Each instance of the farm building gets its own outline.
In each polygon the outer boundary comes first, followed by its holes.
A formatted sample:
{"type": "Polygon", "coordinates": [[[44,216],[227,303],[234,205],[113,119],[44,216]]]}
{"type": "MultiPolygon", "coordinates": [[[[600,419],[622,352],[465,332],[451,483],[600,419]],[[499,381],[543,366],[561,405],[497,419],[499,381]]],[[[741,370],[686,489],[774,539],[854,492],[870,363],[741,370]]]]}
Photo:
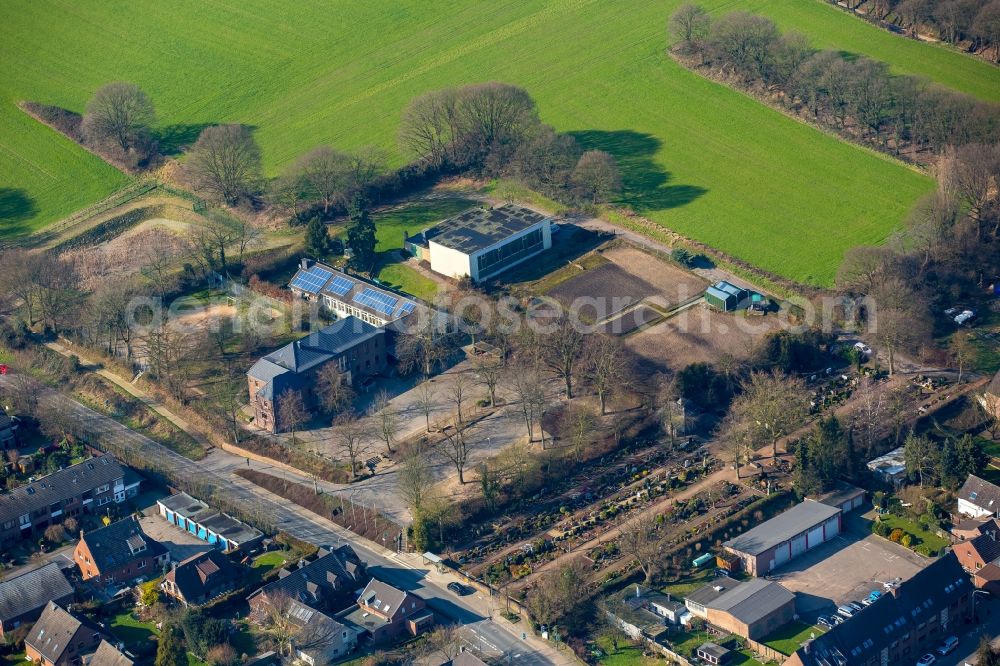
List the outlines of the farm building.
{"type": "Polygon", "coordinates": [[[740,558],[744,571],[755,576],[763,576],[794,558],[828,541],[840,533],[842,509],[807,499],[780,515],[724,543],[724,549],[740,558]]]}
{"type": "Polygon", "coordinates": [[[705,294],[705,299],[708,304],[722,311],[729,312],[744,308],[748,306],[751,300],[752,292],[747,289],[741,288],[726,281],[721,281],[707,288],[705,294]]]}
{"type": "Polygon", "coordinates": [[[404,319],[418,309],[418,303],[412,298],[384,287],[369,280],[308,259],[302,259],[298,270],[289,283],[289,289],[300,298],[307,301],[316,301],[332,314],[341,317],[353,316],[373,326],[382,327],[404,319]]]}
{"type": "Polygon", "coordinates": [[[838,482],[834,489],[826,493],[810,498],[827,505],[839,508],[845,514],[855,509],[859,508],[863,505],[866,494],[865,490],[843,482],[838,482]]]}
{"type": "Polygon", "coordinates": [[[446,276],[456,278],[468,277],[477,282],[494,276],[551,247],[551,218],[532,210],[511,203],[492,209],[474,208],[441,222],[436,226],[404,240],[404,248],[416,256],[429,262],[432,270],[446,276]]]}

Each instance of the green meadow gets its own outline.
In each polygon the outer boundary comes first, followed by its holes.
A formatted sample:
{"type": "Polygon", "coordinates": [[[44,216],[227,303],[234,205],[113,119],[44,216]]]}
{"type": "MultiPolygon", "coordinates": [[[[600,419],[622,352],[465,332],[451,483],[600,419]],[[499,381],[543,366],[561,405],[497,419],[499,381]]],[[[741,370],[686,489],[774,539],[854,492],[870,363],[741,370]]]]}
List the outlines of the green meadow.
{"type": "MultiPolygon", "coordinates": [[[[190,143],[205,124],[236,121],[254,127],[270,175],[315,145],[327,143],[346,150],[371,142],[387,148],[395,165],[405,162],[395,143],[400,111],[413,96],[439,87],[494,79],[523,85],[537,100],[542,118],[560,130],[574,132],[585,146],[611,150],[621,160],[626,188],[621,202],[659,223],[777,273],[806,283],[829,284],[846,247],[882,241],[933,183],[927,177],[796,122],[740,94],[687,72],[664,55],[666,18],[682,0],[634,0],[626,4],[592,0],[513,0],[487,6],[470,0],[312,1],[287,5],[259,0],[234,3],[119,1],[80,4],[64,0],[16,0],[5,7],[0,58],[0,237],[31,232],[119,188],[126,178],[21,113],[14,103],[27,99],[81,111],[93,90],[109,80],[130,80],[142,86],[155,101],[167,149],[190,143]]],[[[805,32],[817,45],[886,59],[898,72],[919,73],[981,98],[1000,99],[1000,71],[951,51],[891,36],[816,0],[706,0],[705,5],[716,10],[749,8],[772,16],[783,28],[805,32]]]]}

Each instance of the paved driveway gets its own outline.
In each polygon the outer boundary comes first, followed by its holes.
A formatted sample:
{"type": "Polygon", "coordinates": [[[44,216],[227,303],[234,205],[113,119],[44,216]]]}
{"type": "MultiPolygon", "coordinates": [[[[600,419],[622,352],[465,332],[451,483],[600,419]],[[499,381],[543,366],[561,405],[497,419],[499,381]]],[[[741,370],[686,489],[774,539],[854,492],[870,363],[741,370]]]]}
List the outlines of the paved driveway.
{"type": "Polygon", "coordinates": [[[796,559],[769,576],[797,594],[797,611],[809,621],[814,621],[817,615],[833,611],[835,606],[847,601],[863,599],[873,589],[882,589],[882,583],[895,578],[907,580],[932,561],[888,540],[870,533],[866,527],[867,521],[856,515],[849,514],[846,520],[847,528],[844,534],[796,559]]]}

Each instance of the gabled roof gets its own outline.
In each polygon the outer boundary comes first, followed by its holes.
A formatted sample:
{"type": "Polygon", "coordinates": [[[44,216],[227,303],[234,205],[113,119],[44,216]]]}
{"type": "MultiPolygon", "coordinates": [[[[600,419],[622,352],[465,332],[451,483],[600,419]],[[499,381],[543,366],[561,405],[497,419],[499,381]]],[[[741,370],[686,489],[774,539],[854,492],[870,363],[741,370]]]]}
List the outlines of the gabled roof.
{"type": "Polygon", "coordinates": [[[738,298],[745,295],[747,291],[727,281],[721,281],[705,289],[707,293],[721,300],[726,300],[731,297],[738,298]]]}
{"type": "Polygon", "coordinates": [[[343,641],[342,634],[349,629],[343,624],[326,614],[299,602],[293,600],[289,605],[287,614],[290,621],[301,629],[293,640],[296,648],[308,653],[322,651],[329,646],[339,644],[343,641]]]}
{"type": "Polygon", "coordinates": [[[56,563],[52,562],[32,571],[15,576],[0,583],[0,622],[6,622],[27,613],[43,608],[50,602],[73,597],[74,589],[56,563]]]}
{"type": "Polygon", "coordinates": [[[77,496],[83,493],[125,477],[126,469],[113,456],[103,455],[76,464],[43,477],[15,489],[8,494],[0,495],[0,523],[15,520],[20,516],[77,496]]]}
{"type": "Polygon", "coordinates": [[[734,550],[752,555],[758,555],[832,518],[841,513],[841,509],[808,499],[785,512],[724,543],[725,546],[734,550]]]}
{"type": "Polygon", "coordinates": [[[450,661],[451,666],[487,666],[486,663],[468,651],[463,651],[450,661]]]}
{"type": "Polygon", "coordinates": [[[991,380],[985,389],[985,393],[994,396],[1000,397],[1000,371],[996,372],[991,380]]]}
{"type": "Polygon", "coordinates": [[[730,650],[715,643],[711,642],[705,642],[697,648],[697,652],[709,655],[721,660],[724,657],[729,654],[730,650]]]}
{"type": "Polygon", "coordinates": [[[216,549],[191,556],[179,563],[165,575],[165,579],[175,584],[179,589],[182,596],[186,599],[194,599],[200,597],[207,591],[217,589],[228,583],[237,581],[241,575],[239,568],[223,553],[216,549]]]}
{"type": "Polygon", "coordinates": [[[309,294],[314,296],[320,294],[349,305],[384,321],[390,322],[406,317],[421,307],[415,298],[407,294],[390,289],[383,285],[355,274],[350,274],[328,265],[303,259],[300,267],[289,283],[289,288],[293,291],[309,294]]]}
{"type": "Polygon", "coordinates": [[[894,590],[885,594],[858,615],[836,626],[797,651],[796,655],[804,666],[824,666],[863,663],[906,634],[917,629],[920,624],[948,609],[953,626],[958,627],[964,621],[950,612],[950,605],[962,597],[971,595],[974,589],[967,575],[962,569],[954,553],[948,553],[930,564],[894,590]]]}
{"type": "Polygon", "coordinates": [[[83,620],[78,619],[56,604],[51,601],[46,607],[39,619],[31,629],[24,642],[33,648],[43,657],[53,663],[58,662],[70,644],[75,640],[79,632],[84,631],[99,633],[99,628],[83,620]]]}
{"type": "Polygon", "coordinates": [[[470,254],[497,244],[545,220],[547,216],[527,208],[513,204],[506,204],[499,207],[490,209],[478,207],[467,210],[441,222],[425,235],[429,241],[466,254],[470,254]]]}
{"type": "Polygon", "coordinates": [[[739,586],[740,582],[732,578],[723,575],[716,578],[710,583],[692,592],[685,596],[685,600],[689,600],[700,605],[706,606],[716,599],[739,586]]]}
{"type": "Polygon", "coordinates": [[[371,608],[390,618],[394,617],[402,610],[405,616],[405,607],[409,594],[388,584],[373,578],[358,597],[358,604],[363,607],[371,608]]]}
{"type": "Polygon", "coordinates": [[[290,598],[307,604],[319,602],[322,589],[334,590],[355,589],[366,576],[364,564],[353,549],[345,544],[332,551],[321,550],[320,555],[316,560],[298,568],[281,570],[279,579],[268,584],[251,594],[249,599],[262,594],[269,596],[276,594],[287,594],[290,598]]]}
{"type": "Polygon", "coordinates": [[[98,571],[104,572],[121,567],[134,560],[144,558],[154,558],[167,552],[165,547],[145,534],[139,522],[131,516],[94,531],[84,533],[80,541],[85,544],[98,571]]]}
{"type": "Polygon", "coordinates": [[[753,624],[795,600],[794,594],[776,582],[760,578],[755,578],[725,592],[705,605],[710,608],[726,612],[746,624],[753,624]]]}
{"type": "Polygon", "coordinates": [[[1000,487],[975,475],[970,474],[966,481],[963,485],[958,494],[958,498],[965,500],[974,505],[994,513],[1000,510],[1000,487]]]}
{"type": "Polygon", "coordinates": [[[960,544],[956,544],[955,548],[970,548],[976,552],[982,562],[987,563],[991,563],[1000,558],[1000,534],[985,533],[964,542],[960,544]]]}
{"type": "Polygon", "coordinates": [[[88,666],[133,666],[134,662],[119,651],[110,643],[105,640],[102,640],[96,651],[89,659],[88,666]]]}

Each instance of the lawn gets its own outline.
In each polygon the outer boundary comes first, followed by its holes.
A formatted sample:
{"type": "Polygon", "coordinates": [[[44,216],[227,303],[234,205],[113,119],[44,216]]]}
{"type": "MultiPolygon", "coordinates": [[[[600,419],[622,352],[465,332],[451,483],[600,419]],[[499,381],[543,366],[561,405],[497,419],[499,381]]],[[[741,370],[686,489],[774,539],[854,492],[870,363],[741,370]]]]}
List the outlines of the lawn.
{"type": "Polygon", "coordinates": [[[626,640],[620,643],[617,651],[613,649],[611,642],[605,638],[599,638],[596,642],[599,648],[605,653],[597,662],[603,666],[648,666],[652,664],[664,663],[662,659],[651,658],[644,655],[643,650],[626,640]]]}
{"type": "Polygon", "coordinates": [[[903,517],[887,513],[882,515],[881,519],[889,525],[890,529],[901,529],[915,537],[915,541],[912,545],[914,548],[919,545],[924,545],[932,551],[939,551],[950,545],[949,541],[934,534],[916,522],[903,517]]]}
{"type": "Polygon", "coordinates": [[[282,566],[286,563],[287,557],[285,551],[274,551],[265,553],[254,558],[252,566],[255,569],[261,569],[265,572],[282,566]]]}
{"type": "Polygon", "coordinates": [[[790,655],[800,647],[802,643],[813,635],[817,636],[825,632],[817,627],[811,626],[795,620],[759,641],[785,655],[790,655]]]}
{"type": "Polygon", "coordinates": [[[416,270],[404,264],[398,263],[390,263],[382,266],[377,275],[378,280],[392,287],[417,297],[429,303],[434,301],[438,290],[437,283],[433,280],[424,276],[416,270]]]}
{"type": "MultiPolygon", "coordinates": [[[[34,229],[96,199],[124,182],[124,177],[20,113],[13,102],[28,99],[81,111],[93,91],[105,81],[126,80],[140,84],[156,102],[161,143],[167,150],[192,141],[204,124],[239,121],[255,128],[269,176],[317,144],[327,143],[345,150],[372,143],[386,147],[395,166],[406,161],[395,144],[400,110],[417,94],[444,86],[492,79],[521,84],[537,99],[542,120],[576,135],[585,147],[611,150],[621,162],[626,189],[621,202],[657,222],[775,272],[803,281],[829,285],[846,247],[882,241],[933,184],[929,178],[790,119],[741,94],[690,73],[663,55],[667,16],[682,0],[635,0],[625,12],[618,5],[587,0],[515,0],[483,10],[471,0],[432,4],[418,0],[302,2],[292,11],[264,0],[206,5],[189,0],[166,4],[145,0],[82,5],[65,0],[16,1],[4,11],[5,37],[0,43],[0,183],[16,191],[0,205],[8,236],[34,229]]],[[[1000,70],[951,51],[898,38],[815,0],[704,0],[709,9],[756,9],[807,34],[816,44],[884,58],[900,72],[917,72],[983,98],[1000,99],[1000,70]]]]}
{"type": "Polygon", "coordinates": [[[430,201],[420,201],[408,202],[376,214],[373,218],[377,228],[377,251],[382,252],[400,249],[403,247],[403,233],[414,235],[445,219],[477,205],[477,201],[457,196],[430,201]]]}
{"type": "Polygon", "coordinates": [[[111,632],[122,642],[126,644],[146,643],[158,634],[155,627],[154,623],[140,621],[133,616],[131,610],[125,610],[112,618],[109,624],[111,632]]]}

